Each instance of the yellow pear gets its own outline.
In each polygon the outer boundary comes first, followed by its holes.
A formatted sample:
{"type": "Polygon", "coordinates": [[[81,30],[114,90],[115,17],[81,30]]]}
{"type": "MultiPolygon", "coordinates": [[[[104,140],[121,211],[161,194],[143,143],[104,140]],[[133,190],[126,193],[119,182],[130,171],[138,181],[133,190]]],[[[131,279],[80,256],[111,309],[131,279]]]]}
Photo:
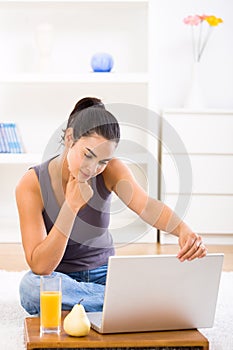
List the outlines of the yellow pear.
{"type": "Polygon", "coordinates": [[[75,304],[70,312],[65,318],[63,323],[63,327],[65,331],[68,335],[75,336],[79,337],[88,335],[88,334],[90,330],[90,322],[88,318],[85,310],[82,304],[80,304],[81,300],[78,304],[75,304]]]}

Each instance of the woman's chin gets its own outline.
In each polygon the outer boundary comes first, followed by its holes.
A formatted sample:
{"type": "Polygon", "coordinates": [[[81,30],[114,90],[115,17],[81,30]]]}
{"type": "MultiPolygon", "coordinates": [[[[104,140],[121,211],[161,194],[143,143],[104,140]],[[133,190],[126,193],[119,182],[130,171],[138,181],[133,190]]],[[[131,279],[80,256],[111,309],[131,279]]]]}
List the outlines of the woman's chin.
{"type": "Polygon", "coordinates": [[[78,173],[80,174],[77,176],[77,181],[80,182],[85,182],[89,180],[90,178],[91,177],[83,174],[78,173]]]}

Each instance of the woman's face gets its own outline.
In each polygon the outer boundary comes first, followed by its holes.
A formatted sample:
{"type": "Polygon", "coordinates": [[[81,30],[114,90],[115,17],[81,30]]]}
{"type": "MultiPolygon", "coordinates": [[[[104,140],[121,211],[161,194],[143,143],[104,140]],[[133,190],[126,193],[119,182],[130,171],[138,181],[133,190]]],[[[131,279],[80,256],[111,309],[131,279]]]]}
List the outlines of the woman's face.
{"type": "Polygon", "coordinates": [[[70,147],[67,156],[68,168],[75,179],[76,177],[78,181],[83,182],[87,181],[91,178],[96,176],[102,172],[103,172],[111,158],[112,158],[117,145],[115,141],[106,140],[105,138],[97,134],[92,135],[87,137],[82,137],[70,147]]]}

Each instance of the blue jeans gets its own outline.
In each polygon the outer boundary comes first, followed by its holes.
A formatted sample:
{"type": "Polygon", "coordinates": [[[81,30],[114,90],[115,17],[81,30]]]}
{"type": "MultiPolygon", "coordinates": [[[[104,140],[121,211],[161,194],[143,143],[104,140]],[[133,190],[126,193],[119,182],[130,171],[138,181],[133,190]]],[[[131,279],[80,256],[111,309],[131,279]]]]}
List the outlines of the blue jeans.
{"type": "MultiPolygon", "coordinates": [[[[53,275],[58,275],[62,277],[62,310],[71,310],[73,306],[83,299],[82,304],[87,312],[94,311],[102,311],[105,287],[107,270],[107,265],[103,265],[99,267],[91,270],[75,272],[66,274],[58,272],[53,272],[53,275]]],[[[40,314],[40,276],[35,274],[31,270],[25,274],[20,283],[19,291],[20,295],[21,305],[30,315],[40,314]]]]}

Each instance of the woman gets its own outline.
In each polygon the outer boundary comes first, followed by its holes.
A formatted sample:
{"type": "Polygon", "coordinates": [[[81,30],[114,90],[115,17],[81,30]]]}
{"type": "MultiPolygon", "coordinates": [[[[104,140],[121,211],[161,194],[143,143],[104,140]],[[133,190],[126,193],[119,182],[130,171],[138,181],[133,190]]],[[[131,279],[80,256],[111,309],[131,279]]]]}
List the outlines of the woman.
{"type": "Polygon", "coordinates": [[[28,170],[17,186],[16,195],[23,245],[27,262],[32,270],[23,277],[20,286],[21,305],[31,314],[36,314],[40,312],[39,299],[39,286],[40,276],[53,273],[62,274],[62,310],[70,310],[82,297],[86,311],[98,311],[102,309],[104,291],[107,269],[108,257],[114,254],[112,238],[108,230],[109,220],[111,192],[115,192],[122,201],[145,221],[156,228],[170,232],[179,237],[180,250],[177,256],[181,261],[204,257],[207,251],[202,242],[201,237],[191,231],[189,227],[177,217],[173,211],[161,202],[148,197],[147,193],[136,182],[132,174],[124,163],[113,157],[116,148],[120,138],[120,131],[118,122],[110,112],[106,110],[100,99],[87,97],[77,103],[69,118],[63,137],[64,149],[60,155],[28,170]]]}

